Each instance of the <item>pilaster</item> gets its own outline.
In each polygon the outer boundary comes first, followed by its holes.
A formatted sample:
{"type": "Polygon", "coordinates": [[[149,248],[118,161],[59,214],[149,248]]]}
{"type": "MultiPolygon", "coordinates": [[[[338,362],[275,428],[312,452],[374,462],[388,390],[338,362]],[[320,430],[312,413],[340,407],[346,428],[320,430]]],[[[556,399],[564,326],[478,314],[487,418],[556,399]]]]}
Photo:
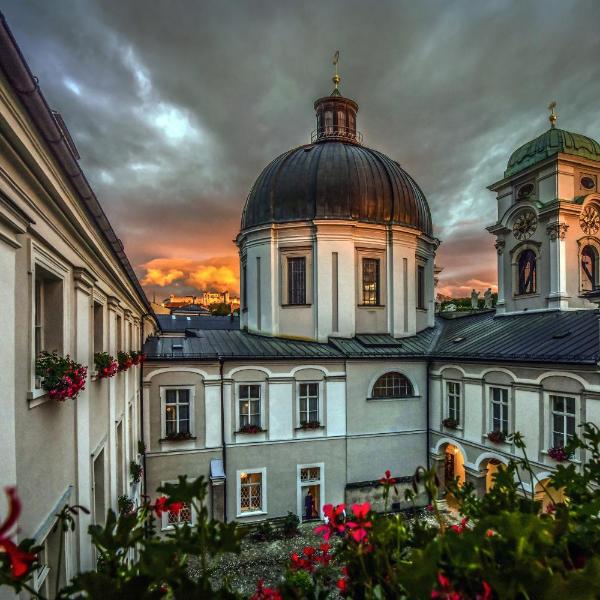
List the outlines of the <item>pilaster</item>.
{"type": "Polygon", "coordinates": [[[568,303],[566,265],[566,258],[565,237],[569,226],[563,222],[556,221],[548,224],[546,230],[549,241],[550,271],[550,289],[548,297],[548,308],[564,309],[568,308],[568,303]]]}

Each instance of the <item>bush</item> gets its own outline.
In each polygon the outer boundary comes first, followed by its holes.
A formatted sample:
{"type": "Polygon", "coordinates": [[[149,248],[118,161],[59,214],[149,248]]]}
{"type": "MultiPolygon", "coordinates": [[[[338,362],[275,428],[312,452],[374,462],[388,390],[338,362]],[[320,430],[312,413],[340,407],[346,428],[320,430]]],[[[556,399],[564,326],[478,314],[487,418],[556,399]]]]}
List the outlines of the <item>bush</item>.
{"type": "Polygon", "coordinates": [[[283,522],[282,528],[283,534],[287,537],[292,537],[298,534],[298,529],[300,522],[300,518],[295,514],[291,512],[288,512],[283,522]]]}
{"type": "Polygon", "coordinates": [[[260,522],[256,527],[252,535],[255,540],[260,541],[269,541],[274,539],[274,531],[272,526],[269,521],[264,521],[260,522]]]}
{"type": "Polygon", "coordinates": [[[118,511],[120,515],[130,513],[134,510],[135,506],[133,500],[126,495],[121,495],[118,499],[118,511]]]}

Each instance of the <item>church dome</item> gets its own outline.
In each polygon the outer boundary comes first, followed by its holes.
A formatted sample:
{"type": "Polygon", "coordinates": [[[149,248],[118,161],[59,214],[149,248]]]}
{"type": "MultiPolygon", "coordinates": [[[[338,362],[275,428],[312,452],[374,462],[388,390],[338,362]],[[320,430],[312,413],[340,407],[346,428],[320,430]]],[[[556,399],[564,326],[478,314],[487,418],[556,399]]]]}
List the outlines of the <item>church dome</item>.
{"type": "Polygon", "coordinates": [[[432,236],[431,216],[427,200],[415,180],[395,161],[383,154],[361,145],[362,138],[356,130],[356,114],[359,108],[355,102],[340,95],[337,86],[332,94],[316,101],[317,130],[312,135],[313,143],[292,149],[276,158],[263,170],[250,191],[243,213],[241,226],[243,230],[259,225],[319,219],[346,220],[386,225],[395,224],[413,228],[432,236]]]}
{"type": "Polygon", "coordinates": [[[546,159],[559,153],[577,156],[596,161],[600,161],[600,144],[593,139],[583,135],[552,127],[541,135],[525,144],[511,154],[504,176],[510,177],[546,159]]]}

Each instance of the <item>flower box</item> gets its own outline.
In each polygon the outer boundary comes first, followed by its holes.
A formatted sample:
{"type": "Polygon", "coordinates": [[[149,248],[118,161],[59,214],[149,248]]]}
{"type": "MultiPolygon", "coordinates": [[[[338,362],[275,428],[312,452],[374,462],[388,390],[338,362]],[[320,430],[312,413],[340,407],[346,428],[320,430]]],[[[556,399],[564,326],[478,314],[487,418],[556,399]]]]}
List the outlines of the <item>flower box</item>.
{"type": "Polygon", "coordinates": [[[321,427],[321,423],[318,421],[307,421],[301,423],[301,427],[300,428],[304,430],[312,430],[317,429],[321,427]]]}
{"type": "Polygon", "coordinates": [[[501,431],[497,430],[492,431],[488,432],[487,437],[490,441],[497,444],[506,442],[506,437],[507,437],[505,433],[501,431]]]}
{"type": "Polygon", "coordinates": [[[454,418],[448,417],[449,418],[445,418],[442,422],[443,426],[449,429],[457,429],[458,427],[458,423],[454,418]]]}
{"type": "Polygon", "coordinates": [[[558,462],[563,462],[568,460],[572,458],[573,454],[568,452],[564,447],[559,446],[555,447],[552,447],[547,450],[547,454],[553,459],[558,462]]]}
{"type": "Polygon", "coordinates": [[[85,389],[85,383],[87,376],[87,367],[81,365],[72,360],[69,355],[63,357],[56,353],[41,352],[36,361],[36,375],[41,378],[41,386],[48,394],[50,398],[60,401],[64,401],[68,398],[76,399],[79,392],[85,389]]]}
{"type": "Polygon", "coordinates": [[[133,351],[129,353],[132,361],[132,364],[135,365],[142,364],[146,359],[146,354],[142,351],[133,351]]]}
{"type": "Polygon", "coordinates": [[[94,354],[94,362],[98,379],[114,377],[118,371],[118,363],[113,357],[106,352],[103,352],[94,354]]]}
{"type": "Polygon", "coordinates": [[[117,355],[118,369],[120,371],[126,371],[133,365],[133,361],[131,355],[126,352],[119,351],[117,355]]]}
{"type": "Polygon", "coordinates": [[[191,433],[187,432],[176,432],[178,433],[173,433],[165,435],[165,440],[170,441],[190,440],[192,437],[191,433]]]}
{"type": "Polygon", "coordinates": [[[238,433],[247,434],[253,434],[260,433],[266,430],[263,429],[263,428],[258,425],[245,425],[241,427],[240,428],[238,432],[238,433]]]}

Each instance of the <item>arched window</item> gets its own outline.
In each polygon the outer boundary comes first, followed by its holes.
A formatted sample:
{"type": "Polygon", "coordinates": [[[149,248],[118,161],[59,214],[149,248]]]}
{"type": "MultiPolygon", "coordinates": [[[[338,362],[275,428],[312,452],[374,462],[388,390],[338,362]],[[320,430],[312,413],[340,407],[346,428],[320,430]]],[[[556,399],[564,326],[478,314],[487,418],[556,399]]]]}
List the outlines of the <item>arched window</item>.
{"type": "Polygon", "coordinates": [[[344,135],[346,131],[346,120],[345,118],[346,116],[344,111],[338,111],[337,116],[338,124],[337,122],[338,128],[338,132],[342,135],[344,135]]]}
{"type": "Polygon", "coordinates": [[[598,286],[598,251],[593,245],[585,245],[581,252],[580,267],[580,271],[581,291],[592,291],[598,286]]]}
{"type": "Polygon", "coordinates": [[[413,387],[407,377],[397,372],[389,372],[378,378],[373,387],[372,394],[372,398],[397,398],[410,397],[414,395],[413,387]]]}
{"type": "Polygon", "coordinates": [[[325,131],[328,135],[333,133],[333,112],[331,111],[326,111],[325,114],[325,131]]]}
{"type": "Polygon", "coordinates": [[[537,274],[536,255],[534,251],[530,249],[526,249],[521,252],[518,261],[518,294],[522,295],[529,294],[533,294],[537,292],[537,274]]]}

